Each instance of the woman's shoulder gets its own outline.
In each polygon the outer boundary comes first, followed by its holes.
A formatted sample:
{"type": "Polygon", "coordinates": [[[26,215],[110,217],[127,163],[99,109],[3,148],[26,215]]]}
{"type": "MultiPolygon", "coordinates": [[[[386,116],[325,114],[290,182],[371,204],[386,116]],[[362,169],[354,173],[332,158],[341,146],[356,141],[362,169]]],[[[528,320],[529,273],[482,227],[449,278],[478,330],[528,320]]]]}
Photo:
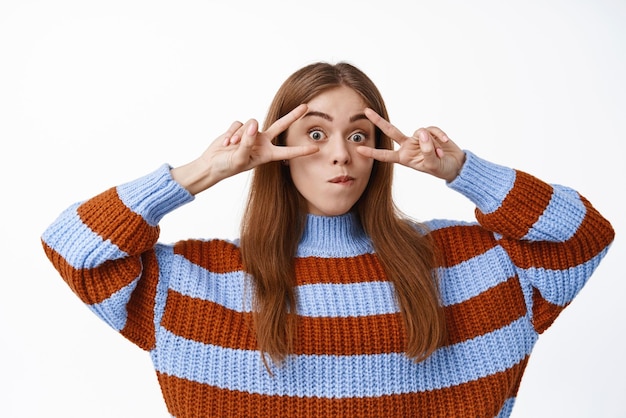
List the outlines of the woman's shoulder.
{"type": "Polygon", "coordinates": [[[239,242],[239,238],[234,240],[215,238],[190,238],[177,241],[171,244],[159,244],[160,251],[168,253],[174,256],[181,256],[195,264],[205,268],[210,271],[226,270],[231,271],[242,269],[239,242]]]}
{"type": "Polygon", "coordinates": [[[490,250],[496,246],[498,242],[498,236],[493,232],[486,229],[477,222],[464,221],[444,219],[435,219],[424,223],[427,232],[434,240],[437,246],[447,252],[453,250],[454,254],[462,252],[467,257],[490,250]]]}
{"type": "Polygon", "coordinates": [[[422,223],[430,233],[431,232],[446,228],[455,227],[475,227],[479,224],[475,221],[469,221],[446,219],[431,219],[422,223]]]}

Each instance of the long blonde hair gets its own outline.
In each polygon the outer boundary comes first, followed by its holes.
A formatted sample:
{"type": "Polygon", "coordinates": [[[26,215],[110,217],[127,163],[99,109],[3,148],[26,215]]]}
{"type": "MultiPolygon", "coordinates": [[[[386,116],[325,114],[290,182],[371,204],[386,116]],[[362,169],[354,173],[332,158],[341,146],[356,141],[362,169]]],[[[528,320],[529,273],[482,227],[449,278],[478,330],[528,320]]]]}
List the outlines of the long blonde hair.
{"type": "MultiPolygon", "coordinates": [[[[303,231],[306,214],[304,200],[295,187],[290,177],[289,168],[278,161],[255,167],[241,229],[241,248],[243,265],[246,272],[252,276],[254,285],[254,325],[259,349],[263,355],[269,354],[273,361],[279,362],[292,351],[296,322],[294,256],[303,231]]],[[[369,182],[363,194],[352,209],[372,241],[374,248],[388,278],[393,283],[407,333],[407,355],[418,361],[424,359],[443,343],[446,333],[445,320],[435,275],[436,253],[434,245],[423,224],[419,233],[396,207],[392,198],[393,164],[374,161],[369,182]]],[[[306,103],[326,90],[342,85],[350,87],[364,98],[365,104],[389,121],[387,111],[381,95],[374,83],[359,69],[348,63],[331,64],[321,62],[308,65],[295,72],[282,84],[270,106],[264,125],[264,129],[302,103],[306,103]]],[[[393,149],[393,141],[376,128],[376,148],[393,149]]],[[[284,146],[286,132],[274,139],[275,144],[284,146]]]]}

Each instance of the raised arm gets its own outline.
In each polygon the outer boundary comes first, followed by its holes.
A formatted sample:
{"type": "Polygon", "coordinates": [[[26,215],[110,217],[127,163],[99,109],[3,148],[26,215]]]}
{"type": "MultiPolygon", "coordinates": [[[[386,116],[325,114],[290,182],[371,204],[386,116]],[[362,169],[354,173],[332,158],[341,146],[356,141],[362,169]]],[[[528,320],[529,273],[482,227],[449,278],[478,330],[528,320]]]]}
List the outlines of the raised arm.
{"type": "Polygon", "coordinates": [[[483,228],[493,233],[499,244],[507,253],[522,283],[526,284],[528,301],[532,309],[535,328],[540,332],[548,327],[564,307],[568,305],[584,285],[605,255],[614,238],[614,231],[610,223],[593,207],[589,201],[574,190],[565,186],[548,184],[527,173],[491,163],[478,157],[469,151],[460,149],[441,129],[434,127],[418,129],[411,137],[405,135],[398,129],[371,110],[366,110],[366,116],[400,146],[394,150],[384,150],[361,147],[359,153],[383,161],[398,163],[414,169],[446,180],[448,186],[469,198],[476,205],[475,218],[483,228]]]}
{"type": "Polygon", "coordinates": [[[535,328],[540,332],[546,329],[556,317],[572,300],[591,276],[607,252],[615,233],[610,223],[592,205],[587,199],[571,188],[560,185],[548,184],[525,172],[494,164],[479,158],[466,150],[467,159],[461,172],[448,186],[469,198],[476,206],[476,218],[482,227],[493,232],[501,247],[505,249],[515,267],[521,282],[529,284],[532,288],[531,302],[535,328]]]}
{"type": "Polygon", "coordinates": [[[69,206],[43,233],[42,242],[46,255],[73,291],[99,316],[117,330],[144,349],[150,349],[154,343],[156,315],[156,304],[165,298],[157,292],[165,292],[167,277],[167,262],[163,263],[172,248],[165,246],[157,246],[159,231],[158,225],[163,216],[193,199],[195,195],[223,179],[269,161],[288,159],[317,151],[315,146],[279,147],[271,143],[271,139],[290,126],[307,108],[303,104],[276,122],[266,131],[261,133],[255,120],[251,120],[244,125],[237,122],[215,140],[199,158],[188,164],[173,169],[168,165],[164,165],[154,172],[133,181],[110,189],[86,201],[69,206]]]}
{"type": "Polygon", "coordinates": [[[84,202],[75,204],[66,209],[44,232],[41,238],[45,253],[64,280],[86,305],[113,328],[144,349],[151,349],[155,341],[155,330],[153,318],[159,278],[159,270],[155,247],[159,234],[158,223],[165,214],[192,200],[193,196],[171,178],[169,165],[162,165],[159,169],[143,177],[110,189],[84,202]]]}

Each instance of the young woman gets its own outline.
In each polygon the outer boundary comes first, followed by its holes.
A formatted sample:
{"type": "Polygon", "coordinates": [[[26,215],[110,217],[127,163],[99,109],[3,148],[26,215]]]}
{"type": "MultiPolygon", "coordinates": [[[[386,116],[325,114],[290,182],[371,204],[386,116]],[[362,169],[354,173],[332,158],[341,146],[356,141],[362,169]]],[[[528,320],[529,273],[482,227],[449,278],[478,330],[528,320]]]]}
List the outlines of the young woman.
{"type": "Polygon", "coordinates": [[[390,124],[382,97],[370,79],[353,65],[318,63],[299,69],[284,82],[273,101],[261,132],[255,120],[234,124],[197,159],[175,169],[165,164],[152,173],[69,207],[41,236],[45,252],[67,283],[94,312],[132,342],[150,353],[168,410],[175,417],[226,416],[319,416],[375,417],[444,416],[499,417],[510,415],[523,371],[537,338],[572,300],[605,255],[615,235],[611,225],[577,191],[558,185],[549,185],[528,174],[485,161],[469,151],[461,149],[437,127],[421,128],[409,137],[390,124]],[[161,218],[223,179],[251,169],[255,170],[239,240],[184,240],[171,245],[157,243],[161,218]],[[394,162],[437,177],[476,204],[476,222],[437,220],[419,224],[400,214],[392,199],[392,174],[394,162]]]}

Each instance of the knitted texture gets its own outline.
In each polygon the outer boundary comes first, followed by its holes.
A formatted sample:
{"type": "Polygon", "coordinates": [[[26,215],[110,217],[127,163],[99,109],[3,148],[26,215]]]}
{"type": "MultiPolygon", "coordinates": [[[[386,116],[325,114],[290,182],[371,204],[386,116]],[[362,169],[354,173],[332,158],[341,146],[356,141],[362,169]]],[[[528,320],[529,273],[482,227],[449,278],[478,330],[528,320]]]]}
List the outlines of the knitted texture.
{"type": "Polygon", "coordinates": [[[298,324],[293,353],[279,366],[270,363],[271,374],[266,370],[258,350],[252,323],[252,281],[243,272],[237,241],[211,240],[185,240],[172,245],[157,244],[160,218],[194,198],[171,179],[167,164],[146,176],[69,207],[43,234],[42,241],[46,254],[69,286],[95,313],[135,344],[150,353],[168,410],[175,417],[223,416],[228,417],[504,417],[510,414],[525,366],[537,339],[581,289],[607,251],[615,234],[610,224],[578,193],[565,187],[549,185],[525,173],[489,163],[467,151],[467,161],[457,179],[448,185],[476,203],[476,222],[434,220],[426,223],[443,255],[438,271],[450,341],[418,364],[405,356],[406,337],[392,285],[387,279],[369,240],[352,214],[335,217],[309,216],[295,259],[298,324]]]}

